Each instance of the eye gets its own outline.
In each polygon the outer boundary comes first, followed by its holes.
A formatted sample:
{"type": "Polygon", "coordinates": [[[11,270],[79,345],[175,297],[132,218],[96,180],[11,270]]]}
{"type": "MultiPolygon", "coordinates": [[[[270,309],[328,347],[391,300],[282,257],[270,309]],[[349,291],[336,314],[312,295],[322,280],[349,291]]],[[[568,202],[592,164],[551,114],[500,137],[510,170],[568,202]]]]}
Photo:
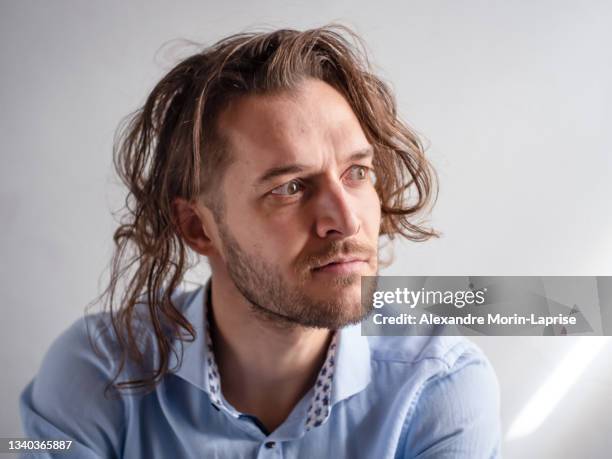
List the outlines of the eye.
{"type": "Polygon", "coordinates": [[[369,168],[365,166],[359,165],[355,165],[350,168],[349,173],[349,178],[352,180],[359,181],[363,181],[368,179],[369,173],[369,168]]]}
{"type": "Polygon", "coordinates": [[[292,180],[272,190],[271,194],[279,196],[292,196],[298,193],[303,190],[303,185],[297,180],[292,180]]]}

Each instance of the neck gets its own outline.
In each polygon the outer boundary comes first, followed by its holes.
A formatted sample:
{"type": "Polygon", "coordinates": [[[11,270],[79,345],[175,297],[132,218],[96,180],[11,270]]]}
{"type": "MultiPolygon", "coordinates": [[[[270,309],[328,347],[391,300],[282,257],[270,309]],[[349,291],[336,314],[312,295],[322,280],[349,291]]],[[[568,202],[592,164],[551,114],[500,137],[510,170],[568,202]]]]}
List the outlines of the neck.
{"type": "Polygon", "coordinates": [[[257,320],[251,312],[249,303],[236,289],[232,281],[213,277],[212,288],[212,316],[211,330],[215,356],[220,374],[223,395],[238,411],[257,416],[270,432],[283,422],[297,403],[314,384],[325,358],[331,335],[330,330],[309,328],[298,326],[289,328],[277,326],[267,321],[257,320]]]}

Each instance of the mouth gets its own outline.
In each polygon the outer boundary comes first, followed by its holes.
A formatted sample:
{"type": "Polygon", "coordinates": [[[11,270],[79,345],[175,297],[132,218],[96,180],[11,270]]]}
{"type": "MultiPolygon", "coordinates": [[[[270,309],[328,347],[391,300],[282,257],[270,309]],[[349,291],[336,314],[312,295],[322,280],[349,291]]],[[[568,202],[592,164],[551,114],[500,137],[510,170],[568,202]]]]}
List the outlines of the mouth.
{"type": "Polygon", "coordinates": [[[338,257],[324,264],[314,268],[313,271],[316,273],[345,274],[351,273],[359,271],[368,265],[368,258],[350,256],[352,257],[338,257]]]}

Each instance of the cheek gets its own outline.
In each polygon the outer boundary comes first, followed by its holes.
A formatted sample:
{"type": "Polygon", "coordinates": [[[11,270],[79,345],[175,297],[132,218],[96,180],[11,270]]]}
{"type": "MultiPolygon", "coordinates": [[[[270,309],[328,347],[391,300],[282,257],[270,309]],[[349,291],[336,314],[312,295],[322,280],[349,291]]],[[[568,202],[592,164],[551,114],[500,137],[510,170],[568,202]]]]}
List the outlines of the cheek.
{"type": "Polygon", "coordinates": [[[256,210],[247,206],[233,210],[232,215],[228,215],[227,223],[231,230],[242,247],[250,253],[266,259],[272,258],[275,264],[284,264],[285,259],[287,263],[301,251],[308,238],[307,223],[305,219],[305,213],[296,211],[297,206],[281,210],[277,208],[272,211],[268,209],[260,209],[256,210]]]}
{"type": "Polygon", "coordinates": [[[367,235],[373,238],[377,238],[379,234],[381,219],[381,206],[379,197],[375,190],[373,189],[362,195],[357,204],[358,206],[359,218],[367,235]]]}
{"type": "Polygon", "coordinates": [[[266,217],[265,222],[261,225],[262,242],[269,251],[269,252],[275,254],[277,260],[291,260],[300,254],[310,237],[310,228],[311,226],[310,215],[298,206],[294,206],[283,211],[280,211],[266,217]]]}

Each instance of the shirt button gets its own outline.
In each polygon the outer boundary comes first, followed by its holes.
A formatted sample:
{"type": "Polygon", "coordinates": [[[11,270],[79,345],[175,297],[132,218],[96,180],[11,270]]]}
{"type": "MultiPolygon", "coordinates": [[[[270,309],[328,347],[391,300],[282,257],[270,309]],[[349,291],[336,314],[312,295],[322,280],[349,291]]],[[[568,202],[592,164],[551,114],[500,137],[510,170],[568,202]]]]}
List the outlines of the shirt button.
{"type": "Polygon", "coordinates": [[[265,443],[265,447],[268,449],[271,449],[275,447],[275,442],[271,441],[265,443]]]}

